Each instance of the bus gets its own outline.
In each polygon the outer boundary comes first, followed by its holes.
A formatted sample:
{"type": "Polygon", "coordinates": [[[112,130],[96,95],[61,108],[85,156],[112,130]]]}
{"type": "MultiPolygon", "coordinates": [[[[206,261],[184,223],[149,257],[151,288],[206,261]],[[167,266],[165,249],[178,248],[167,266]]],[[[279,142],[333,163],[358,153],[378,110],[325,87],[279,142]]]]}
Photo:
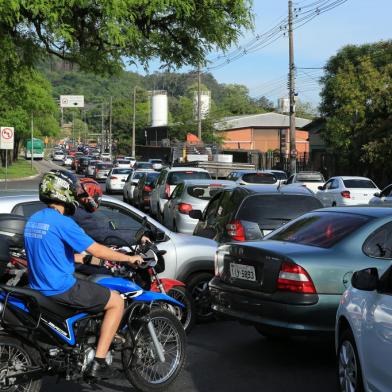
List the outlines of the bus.
{"type": "MultiPolygon", "coordinates": [[[[33,141],[33,159],[38,159],[40,160],[44,158],[44,142],[40,139],[34,138],[33,141]]],[[[31,152],[32,140],[30,139],[26,141],[25,148],[25,159],[31,159],[31,152]]]]}

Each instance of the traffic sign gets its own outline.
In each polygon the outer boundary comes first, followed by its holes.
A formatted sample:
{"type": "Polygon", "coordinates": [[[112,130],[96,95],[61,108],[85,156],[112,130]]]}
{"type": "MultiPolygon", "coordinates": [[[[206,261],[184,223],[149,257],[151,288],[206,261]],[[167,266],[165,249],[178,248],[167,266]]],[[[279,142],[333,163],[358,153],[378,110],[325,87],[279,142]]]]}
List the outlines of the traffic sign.
{"type": "Polygon", "coordinates": [[[82,95],[61,95],[60,98],[60,107],[64,108],[79,107],[84,107],[84,96],[82,95]]]}
{"type": "Polygon", "coordinates": [[[0,149],[8,149],[13,150],[14,146],[14,128],[12,127],[0,127],[0,149]]]}

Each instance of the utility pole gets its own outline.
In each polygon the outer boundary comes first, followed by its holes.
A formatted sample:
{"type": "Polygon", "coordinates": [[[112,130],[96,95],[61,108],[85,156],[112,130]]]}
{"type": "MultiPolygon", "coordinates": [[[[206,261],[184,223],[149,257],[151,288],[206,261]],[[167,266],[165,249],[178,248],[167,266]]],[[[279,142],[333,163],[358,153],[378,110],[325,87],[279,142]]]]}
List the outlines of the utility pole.
{"type": "MultiPolygon", "coordinates": [[[[33,168],[33,160],[34,142],[34,115],[32,112],[31,117],[31,171],[33,168]]],[[[6,152],[7,154],[7,149],[6,152]]]]}
{"type": "Polygon", "coordinates": [[[297,152],[296,149],[296,132],[295,115],[296,117],[295,108],[295,74],[294,53],[293,30],[293,7],[292,0],[288,0],[288,24],[289,46],[289,89],[290,111],[289,113],[290,117],[290,173],[292,174],[296,173],[297,152]]]}
{"type": "Polygon", "coordinates": [[[104,125],[104,104],[102,101],[101,114],[101,153],[105,152],[105,142],[104,125]]]}
{"type": "Polygon", "coordinates": [[[197,96],[197,114],[198,132],[198,137],[200,141],[202,140],[201,111],[201,72],[200,65],[199,63],[198,70],[198,78],[197,89],[198,87],[197,96]]]}
{"type": "Polygon", "coordinates": [[[132,152],[131,156],[135,158],[136,154],[135,149],[136,151],[136,146],[135,142],[136,132],[135,127],[136,129],[136,86],[134,86],[133,93],[133,115],[132,134],[132,152]]]}
{"type": "Polygon", "coordinates": [[[110,156],[112,159],[112,96],[110,96],[110,102],[109,119],[109,150],[110,156]]]}

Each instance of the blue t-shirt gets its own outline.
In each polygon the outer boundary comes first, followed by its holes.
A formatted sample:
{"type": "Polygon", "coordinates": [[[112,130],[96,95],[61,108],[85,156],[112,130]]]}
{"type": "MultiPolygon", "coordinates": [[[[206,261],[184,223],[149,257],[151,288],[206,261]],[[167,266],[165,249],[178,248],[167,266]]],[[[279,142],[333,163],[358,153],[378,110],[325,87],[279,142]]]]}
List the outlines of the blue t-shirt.
{"type": "Polygon", "coordinates": [[[74,251],[81,253],[91,246],[94,242],[71,218],[63,215],[54,209],[46,208],[31,216],[26,224],[24,232],[25,242],[25,248],[27,253],[28,265],[28,274],[30,287],[39,291],[44,295],[48,296],[60,294],[66,292],[75,284],[76,280],[73,274],[75,270],[74,263],[74,251]]]}

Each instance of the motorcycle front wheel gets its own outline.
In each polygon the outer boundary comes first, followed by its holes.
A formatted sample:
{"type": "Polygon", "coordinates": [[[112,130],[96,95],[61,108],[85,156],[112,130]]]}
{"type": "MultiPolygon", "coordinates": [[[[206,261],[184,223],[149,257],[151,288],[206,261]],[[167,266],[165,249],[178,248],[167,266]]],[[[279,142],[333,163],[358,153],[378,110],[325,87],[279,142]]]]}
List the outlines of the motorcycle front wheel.
{"type": "Polygon", "coordinates": [[[165,361],[161,362],[156,351],[152,338],[145,323],[136,336],[135,345],[130,340],[128,349],[123,351],[122,358],[123,367],[125,375],[129,382],[139,391],[145,392],[152,391],[162,391],[167,389],[169,385],[173,383],[179,375],[185,362],[186,352],[186,337],[183,327],[177,318],[173,314],[166,310],[159,308],[152,308],[150,315],[150,319],[154,327],[156,335],[165,357],[165,361]]]}

